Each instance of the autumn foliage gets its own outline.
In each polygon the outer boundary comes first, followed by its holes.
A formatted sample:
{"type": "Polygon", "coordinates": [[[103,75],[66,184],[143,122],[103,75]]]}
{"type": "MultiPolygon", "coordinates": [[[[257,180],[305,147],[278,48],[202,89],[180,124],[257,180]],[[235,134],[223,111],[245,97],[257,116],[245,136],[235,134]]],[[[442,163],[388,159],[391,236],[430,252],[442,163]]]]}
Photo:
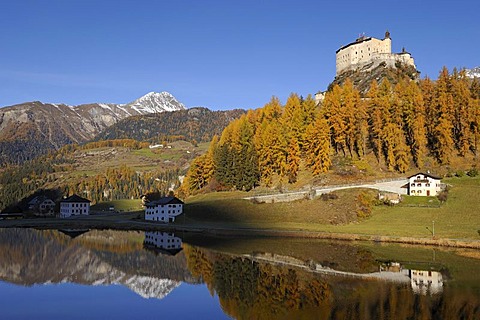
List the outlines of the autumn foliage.
{"type": "Polygon", "coordinates": [[[213,181],[228,189],[249,190],[261,184],[271,186],[274,175],[280,177],[280,181],[295,183],[301,166],[310,170],[314,176],[327,172],[332,165],[332,155],[353,159],[363,159],[367,153],[373,153],[379,163],[391,171],[403,173],[413,168],[423,169],[425,158],[433,159],[440,165],[449,164],[454,157],[476,156],[478,148],[480,115],[480,85],[478,79],[468,79],[463,71],[450,73],[444,67],[435,82],[429,79],[414,81],[408,78],[402,79],[393,87],[387,79],[379,83],[373,82],[365,97],[347,80],[342,87],[334,85],[319,106],[310,95],[305,100],[293,92],[288,98],[286,104],[282,105],[278,98],[274,97],[262,108],[250,111],[227,126],[220,137],[213,140],[208,154],[196,159],[187,175],[186,193],[201,189],[213,181]]]}

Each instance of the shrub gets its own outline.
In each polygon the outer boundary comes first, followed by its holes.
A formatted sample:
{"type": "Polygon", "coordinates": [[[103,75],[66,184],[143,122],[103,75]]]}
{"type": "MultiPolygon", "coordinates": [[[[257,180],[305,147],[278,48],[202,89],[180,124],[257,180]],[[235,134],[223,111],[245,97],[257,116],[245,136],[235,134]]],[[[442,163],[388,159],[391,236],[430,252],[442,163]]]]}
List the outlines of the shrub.
{"type": "Polygon", "coordinates": [[[457,171],[456,171],[455,175],[458,177],[464,177],[465,173],[463,170],[459,170],[457,171]]]}
{"type": "Polygon", "coordinates": [[[443,203],[446,202],[446,201],[448,197],[448,190],[446,189],[442,191],[438,194],[437,199],[438,197],[439,201],[443,203]]]}
{"type": "Polygon", "coordinates": [[[325,193],[320,196],[321,199],[325,201],[330,200],[334,200],[338,199],[338,195],[333,193],[325,193]]]}
{"type": "Polygon", "coordinates": [[[356,210],[358,219],[359,218],[366,218],[370,216],[375,199],[373,198],[372,194],[371,194],[367,192],[363,191],[356,196],[357,204],[357,210],[356,210]]]}
{"type": "Polygon", "coordinates": [[[467,173],[468,176],[470,177],[474,177],[478,176],[479,173],[477,168],[476,167],[472,167],[467,173]]]}

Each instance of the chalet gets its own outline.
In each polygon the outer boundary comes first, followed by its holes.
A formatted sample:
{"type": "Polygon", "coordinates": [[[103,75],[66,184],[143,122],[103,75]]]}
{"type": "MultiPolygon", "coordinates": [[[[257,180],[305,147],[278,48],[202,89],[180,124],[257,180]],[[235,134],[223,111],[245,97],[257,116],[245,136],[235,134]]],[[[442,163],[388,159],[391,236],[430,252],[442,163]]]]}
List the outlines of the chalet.
{"type": "Polygon", "coordinates": [[[409,177],[408,178],[408,184],[404,186],[408,189],[407,194],[413,196],[437,196],[441,192],[442,188],[441,178],[435,176],[428,173],[418,173],[409,177]]]}
{"type": "Polygon", "coordinates": [[[77,195],[73,195],[69,197],[60,201],[60,211],[59,218],[65,218],[73,216],[89,215],[90,209],[90,200],[81,197],[77,195]]]}
{"type": "Polygon", "coordinates": [[[37,196],[28,202],[28,210],[36,215],[43,216],[45,216],[54,215],[55,203],[54,201],[50,199],[45,196],[37,196]]]}
{"type": "Polygon", "coordinates": [[[183,213],[183,207],[184,203],[179,199],[175,197],[165,197],[158,200],[150,202],[145,204],[146,208],[145,213],[145,220],[153,221],[157,221],[166,223],[175,221],[175,217],[183,213]]]}

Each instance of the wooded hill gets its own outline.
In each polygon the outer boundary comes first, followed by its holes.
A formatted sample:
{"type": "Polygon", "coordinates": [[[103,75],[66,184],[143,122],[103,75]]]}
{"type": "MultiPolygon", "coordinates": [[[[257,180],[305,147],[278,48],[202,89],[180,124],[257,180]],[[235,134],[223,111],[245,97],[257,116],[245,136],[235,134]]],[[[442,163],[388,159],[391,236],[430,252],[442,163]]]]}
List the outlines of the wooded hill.
{"type": "Polygon", "coordinates": [[[37,195],[45,195],[55,201],[66,195],[77,194],[87,198],[95,203],[120,199],[139,199],[142,194],[154,193],[165,196],[171,188],[176,188],[180,185],[179,176],[184,175],[189,162],[195,157],[206,152],[206,143],[196,146],[184,141],[177,141],[170,144],[165,148],[149,149],[149,143],[140,142],[133,140],[112,140],[93,142],[82,146],[76,145],[67,145],[58,151],[42,157],[29,161],[23,165],[12,165],[0,171],[0,209],[9,212],[20,212],[28,208],[28,201],[37,195]]]}
{"type": "Polygon", "coordinates": [[[121,139],[131,139],[156,143],[180,140],[201,142],[210,141],[215,134],[220,134],[229,122],[245,113],[245,110],[211,111],[205,108],[194,108],[187,110],[182,110],[141,115],[129,116],[113,105],[98,104],[82,105],[75,109],[65,105],[46,104],[39,102],[32,102],[0,109],[0,166],[8,164],[21,164],[69,144],[84,144],[90,141],[121,139]]]}
{"type": "Polygon", "coordinates": [[[311,96],[303,100],[296,94],[291,94],[284,106],[275,96],[262,109],[252,110],[226,127],[220,138],[214,138],[207,153],[194,160],[186,178],[183,191],[187,194],[212,185],[216,188],[248,190],[260,185],[270,186],[274,176],[292,184],[296,181],[301,166],[305,166],[314,177],[328,172],[332,165],[332,158],[361,159],[373,154],[377,162],[389,171],[403,173],[409,170],[427,169],[433,165],[449,165],[458,157],[476,166],[480,131],[480,82],[466,77],[465,72],[455,71],[451,75],[445,67],[435,82],[427,78],[417,82],[406,77],[393,86],[386,78],[379,84],[374,80],[363,97],[348,79],[343,86],[334,85],[327,94],[321,106],[317,107],[311,96]]]}
{"type": "Polygon", "coordinates": [[[206,108],[195,107],[190,109],[139,116],[134,116],[122,120],[108,128],[95,137],[94,141],[103,140],[126,139],[133,139],[139,141],[148,141],[152,143],[162,143],[166,141],[184,140],[186,141],[207,142],[211,140],[214,135],[220,134],[223,130],[231,121],[239,117],[247,111],[238,109],[225,111],[212,111],[206,108]]]}

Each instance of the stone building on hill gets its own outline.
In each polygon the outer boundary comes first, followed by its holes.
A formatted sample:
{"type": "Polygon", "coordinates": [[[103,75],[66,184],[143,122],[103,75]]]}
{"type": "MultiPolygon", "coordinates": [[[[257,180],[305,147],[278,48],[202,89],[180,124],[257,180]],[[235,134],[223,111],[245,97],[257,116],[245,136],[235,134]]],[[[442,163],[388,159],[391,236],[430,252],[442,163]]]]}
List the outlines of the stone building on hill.
{"type": "Polygon", "coordinates": [[[395,68],[399,63],[416,68],[413,57],[403,49],[401,53],[391,53],[391,41],[390,34],[387,30],[384,39],[379,39],[372,37],[367,37],[363,35],[358,38],[353,42],[343,46],[336,51],[336,77],[346,71],[364,68],[367,65],[371,64],[370,69],[382,63],[386,64],[384,66],[395,68]]]}

